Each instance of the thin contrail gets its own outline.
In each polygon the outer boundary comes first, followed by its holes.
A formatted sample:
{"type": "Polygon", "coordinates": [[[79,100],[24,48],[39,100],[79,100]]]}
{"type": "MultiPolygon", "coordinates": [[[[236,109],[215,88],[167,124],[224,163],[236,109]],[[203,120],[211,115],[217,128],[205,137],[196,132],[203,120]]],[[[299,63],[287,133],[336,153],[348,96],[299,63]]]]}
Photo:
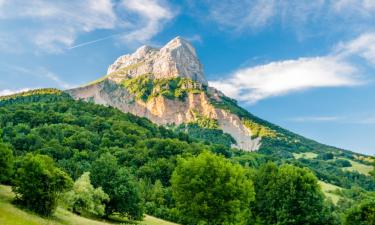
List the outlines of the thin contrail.
{"type": "Polygon", "coordinates": [[[120,34],[116,34],[105,37],[98,39],[82,43],[72,46],[68,48],[69,50],[84,46],[99,42],[105,40],[112,38],[121,34],[123,33],[118,33],[120,34]]]}

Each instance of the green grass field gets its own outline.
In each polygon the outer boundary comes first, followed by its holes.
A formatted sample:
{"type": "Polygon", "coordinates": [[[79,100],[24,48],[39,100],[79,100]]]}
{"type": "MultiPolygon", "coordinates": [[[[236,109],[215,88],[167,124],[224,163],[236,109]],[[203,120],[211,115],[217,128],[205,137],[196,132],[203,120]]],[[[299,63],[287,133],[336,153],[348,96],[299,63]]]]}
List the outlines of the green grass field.
{"type": "Polygon", "coordinates": [[[294,158],[297,159],[302,158],[309,159],[313,159],[317,157],[317,154],[312,152],[307,152],[303,153],[293,153],[294,158]]]}
{"type": "Polygon", "coordinates": [[[337,189],[342,189],[341,187],[331,184],[321,181],[320,181],[318,182],[322,189],[322,190],[326,197],[331,198],[332,202],[336,205],[340,198],[340,196],[339,196],[330,192],[333,191],[337,189]]]}
{"type": "Polygon", "coordinates": [[[351,161],[349,162],[353,165],[350,167],[343,168],[343,170],[352,171],[356,171],[365,175],[369,175],[369,174],[373,169],[373,167],[369,165],[367,165],[354,161],[346,159],[346,160],[351,161]]]}
{"type": "MultiPolygon", "coordinates": [[[[62,208],[58,208],[54,214],[54,215],[48,218],[43,218],[39,216],[32,212],[27,211],[14,206],[11,202],[14,196],[9,186],[0,185],[0,224],[3,225],[101,225],[120,224],[118,223],[111,223],[107,221],[100,221],[81,217],[70,212],[62,208]]],[[[143,221],[139,222],[140,225],[177,225],[151,216],[146,216],[143,221]]]]}

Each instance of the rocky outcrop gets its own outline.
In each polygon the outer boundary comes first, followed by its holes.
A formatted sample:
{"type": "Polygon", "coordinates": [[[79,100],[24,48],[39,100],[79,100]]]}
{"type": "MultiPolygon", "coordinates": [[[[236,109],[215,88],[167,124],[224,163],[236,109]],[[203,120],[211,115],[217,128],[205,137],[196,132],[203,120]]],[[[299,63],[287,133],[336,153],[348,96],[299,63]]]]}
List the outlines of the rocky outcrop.
{"type": "Polygon", "coordinates": [[[252,138],[252,132],[244,126],[242,121],[238,116],[227,111],[213,106],[210,101],[209,97],[218,100],[224,95],[219,91],[211,87],[209,87],[199,93],[195,92],[189,92],[187,97],[183,100],[177,98],[173,99],[167,98],[162,95],[158,95],[146,101],[138,100],[121,84],[123,80],[132,78],[146,74],[148,74],[154,78],[165,78],[182,77],[191,79],[202,85],[201,88],[207,85],[206,79],[204,78],[203,69],[198,59],[194,48],[186,41],[177,37],[160,49],[153,48],[146,46],[139,48],[135,53],[122,56],[116,60],[116,62],[109,67],[107,76],[100,80],[89,85],[67,91],[74,99],[82,99],[100,104],[113,106],[124,112],[128,112],[140,116],[145,117],[156,123],[161,125],[186,123],[194,121],[196,113],[203,116],[217,120],[220,129],[229,134],[236,140],[238,148],[249,151],[254,151],[260,148],[261,138],[252,138]]]}
{"type": "Polygon", "coordinates": [[[134,53],[121,56],[108,68],[107,74],[113,74],[108,77],[116,82],[120,82],[121,80],[147,74],[151,74],[156,78],[166,78],[179,77],[189,78],[203,84],[207,84],[203,71],[203,66],[199,61],[195,50],[190,43],[178,37],[172,40],[163,47],[159,49],[146,46],[142,46],[134,53]]]}

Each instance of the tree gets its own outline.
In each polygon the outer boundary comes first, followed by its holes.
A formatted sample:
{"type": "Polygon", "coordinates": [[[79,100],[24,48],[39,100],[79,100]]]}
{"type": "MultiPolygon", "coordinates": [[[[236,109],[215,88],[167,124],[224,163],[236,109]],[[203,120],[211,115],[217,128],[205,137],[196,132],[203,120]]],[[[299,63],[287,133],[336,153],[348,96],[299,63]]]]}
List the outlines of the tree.
{"type": "Polygon", "coordinates": [[[13,172],[13,154],[12,149],[0,141],[0,183],[5,183],[9,181],[13,172]]]}
{"type": "Polygon", "coordinates": [[[375,198],[371,198],[365,200],[351,208],[347,213],[345,217],[345,221],[344,224],[347,225],[375,225],[375,198]]]}
{"type": "Polygon", "coordinates": [[[296,224],[331,224],[336,222],[331,215],[329,207],[325,203],[324,197],[316,178],[309,170],[300,168],[290,165],[284,165],[279,168],[274,163],[268,163],[261,167],[254,177],[254,182],[256,197],[255,213],[262,224],[286,224],[291,225],[296,224]]]}
{"type": "Polygon", "coordinates": [[[111,200],[106,204],[106,215],[108,216],[115,212],[119,213],[131,219],[141,219],[143,216],[143,208],[141,195],[140,190],[137,183],[134,178],[128,170],[124,167],[119,166],[115,157],[108,153],[104,154],[92,164],[92,168],[91,172],[92,176],[92,180],[95,187],[101,186],[103,188],[104,192],[108,194],[111,200]]]}
{"type": "Polygon", "coordinates": [[[249,208],[250,204],[254,199],[254,190],[252,182],[247,176],[246,170],[239,165],[234,164],[220,156],[207,152],[205,152],[196,157],[185,159],[180,159],[171,179],[173,194],[174,197],[184,223],[189,224],[245,224],[249,215],[249,208]]]}
{"type": "Polygon", "coordinates": [[[16,200],[22,205],[42,215],[50,215],[56,209],[58,196],[64,191],[68,190],[72,185],[72,180],[67,174],[55,166],[54,162],[50,157],[43,155],[33,155],[29,153],[21,160],[20,165],[15,174],[13,190],[16,194],[16,200]]]}
{"type": "Polygon", "coordinates": [[[70,210],[76,213],[83,214],[89,214],[99,216],[103,216],[105,212],[105,206],[104,202],[109,202],[109,196],[103,191],[101,187],[95,189],[92,185],[90,181],[90,172],[85,172],[80,178],[76,180],[71,191],[67,192],[64,196],[65,198],[64,200],[70,210]]]}

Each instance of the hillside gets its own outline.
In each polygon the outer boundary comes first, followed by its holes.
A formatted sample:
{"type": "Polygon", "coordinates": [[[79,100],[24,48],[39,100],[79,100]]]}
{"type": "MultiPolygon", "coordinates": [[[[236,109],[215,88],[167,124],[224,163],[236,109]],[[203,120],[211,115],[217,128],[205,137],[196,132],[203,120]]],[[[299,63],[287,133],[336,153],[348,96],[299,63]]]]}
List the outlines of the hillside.
{"type": "MultiPolygon", "coordinates": [[[[311,147],[304,151],[291,149],[282,145],[269,145],[267,149],[251,152],[243,151],[230,147],[228,143],[231,139],[218,129],[206,129],[201,127],[200,123],[210,126],[216,126],[211,120],[204,119],[194,124],[167,127],[159,126],[146,119],[128,113],[124,113],[117,109],[82,101],[76,101],[64,92],[48,89],[42,89],[27,93],[23,93],[7,97],[0,100],[0,115],[1,139],[12,147],[15,157],[20,158],[29,152],[47,155],[54,159],[57,166],[67,172],[69,176],[76,180],[86,171],[91,171],[94,164],[104,155],[111,155],[119,166],[127,168],[139,185],[144,205],[145,213],[171,221],[180,221],[174,214],[176,205],[172,193],[170,178],[177,165],[178,158],[187,158],[208,151],[221,155],[236,164],[255,169],[262,167],[267,161],[272,161],[280,165],[289,164],[299,167],[309,167],[320,180],[324,193],[336,203],[342,198],[353,203],[351,191],[358,192],[362,195],[375,190],[375,181],[367,174],[372,168],[373,158],[351,152],[325,146],[296,135],[302,142],[297,145],[311,147]],[[190,129],[194,131],[192,135],[188,135],[190,129]],[[323,149],[313,149],[322,145],[323,149]],[[351,190],[358,186],[361,190],[351,190]],[[335,189],[346,191],[337,193],[335,189]]],[[[294,134],[254,117],[253,118],[289,135],[294,134]]]]}
{"type": "MultiPolygon", "coordinates": [[[[85,218],[74,214],[62,208],[58,208],[56,213],[50,218],[45,218],[41,217],[34,213],[26,210],[23,210],[11,204],[12,199],[13,201],[14,196],[9,186],[0,185],[0,224],[5,225],[47,225],[51,224],[56,225],[101,225],[120,224],[115,222],[103,221],[85,218]]],[[[141,225],[172,225],[175,223],[172,223],[158,219],[154,217],[146,215],[145,220],[139,223],[141,225]]]]}

